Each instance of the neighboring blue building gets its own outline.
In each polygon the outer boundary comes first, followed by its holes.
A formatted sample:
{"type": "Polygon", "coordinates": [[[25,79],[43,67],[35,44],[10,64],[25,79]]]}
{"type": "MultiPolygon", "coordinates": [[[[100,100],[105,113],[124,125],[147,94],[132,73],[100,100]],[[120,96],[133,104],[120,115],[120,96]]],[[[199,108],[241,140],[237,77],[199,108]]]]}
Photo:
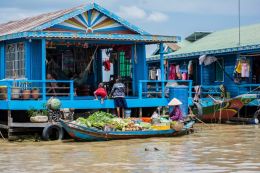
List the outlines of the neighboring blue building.
{"type": "MultiPolygon", "coordinates": [[[[223,84],[231,97],[237,96],[237,95],[250,92],[260,86],[260,24],[253,25],[241,27],[240,38],[239,42],[239,29],[237,28],[219,31],[211,33],[205,32],[196,32],[191,35],[181,42],[175,45],[174,49],[171,50],[172,52],[165,54],[164,57],[166,64],[167,77],[170,77],[170,66],[173,64],[178,65],[182,68],[186,68],[187,72],[189,62],[192,62],[193,74],[191,78],[193,81],[193,85],[201,85],[205,94],[203,97],[210,93],[215,94],[215,92],[219,92],[219,85],[223,84]],[[199,57],[204,55],[207,57],[216,57],[217,61],[209,65],[199,65],[199,57]],[[246,75],[244,73],[243,69],[248,71],[246,75]],[[238,72],[234,73],[236,69],[238,72]],[[241,67],[243,63],[245,65],[241,67]]],[[[159,55],[157,55],[155,50],[155,54],[147,59],[149,70],[159,62],[159,55]]],[[[259,105],[258,100],[251,103],[251,105],[259,105]]],[[[165,48],[169,47],[169,45],[165,43],[165,48]]]]}

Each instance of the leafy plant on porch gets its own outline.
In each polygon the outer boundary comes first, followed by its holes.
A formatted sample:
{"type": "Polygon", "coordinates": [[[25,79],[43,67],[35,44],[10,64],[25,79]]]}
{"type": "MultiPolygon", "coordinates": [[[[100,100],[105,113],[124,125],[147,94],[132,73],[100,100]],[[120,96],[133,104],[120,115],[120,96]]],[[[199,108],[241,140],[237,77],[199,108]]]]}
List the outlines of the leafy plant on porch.
{"type": "Polygon", "coordinates": [[[39,115],[44,116],[48,116],[48,111],[46,110],[41,110],[31,109],[27,111],[28,118],[29,117],[34,117],[39,115]]]}
{"type": "Polygon", "coordinates": [[[30,88],[31,82],[26,82],[28,81],[24,82],[21,82],[22,92],[22,98],[25,99],[29,99],[31,94],[31,92],[30,88]]]}
{"type": "Polygon", "coordinates": [[[29,109],[27,112],[28,117],[34,117],[39,115],[44,116],[48,116],[48,110],[46,108],[46,104],[43,104],[43,109],[39,110],[37,110],[34,108],[29,109]]]}

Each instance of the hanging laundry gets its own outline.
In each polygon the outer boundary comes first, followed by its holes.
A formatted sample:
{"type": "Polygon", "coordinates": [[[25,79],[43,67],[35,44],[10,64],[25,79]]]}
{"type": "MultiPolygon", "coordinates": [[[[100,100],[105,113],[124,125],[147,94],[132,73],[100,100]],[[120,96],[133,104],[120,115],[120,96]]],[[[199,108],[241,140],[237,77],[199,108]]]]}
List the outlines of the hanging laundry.
{"type": "Polygon", "coordinates": [[[111,63],[109,59],[108,59],[104,61],[103,63],[104,69],[105,67],[105,71],[110,71],[111,65],[111,63]]]}
{"type": "Polygon", "coordinates": [[[248,63],[242,63],[241,67],[242,65],[241,70],[241,77],[249,77],[249,74],[250,68],[248,63]]]}
{"type": "Polygon", "coordinates": [[[206,66],[211,64],[216,61],[217,61],[217,58],[213,56],[207,56],[204,61],[204,65],[206,66]]]}
{"type": "Polygon", "coordinates": [[[182,78],[180,70],[180,66],[178,65],[176,65],[176,73],[177,79],[181,79],[182,78]]]}
{"type": "Polygon", "coordinates": [[[161,69],[157,69],[156,73],[157,79],[157,80],[161,80],[161,69]]]}
{"type": "Polygon", "coordinates": [[[151,69],[150,71],[149,69],[149,78],[152,80],[156,80],[156,70],[155,69],[151,69]]]}
{"type": "Polygon", "coordinates": [[[169,76],[169,80],[175,80],[176,78],[176,70],[175,65],[171,64],[173,65],[170,65],[169,76]]]}
{"type": "Polygon", "coordinates": [[[237,65],[235,69],[235,70],[237,73],[241,73],[242,69],[242,65],[241,61],[238,61],[237,65]]]}
{"type": "Polygon", "coordinates": [[[182,80],[187,80],[188,76],[187,78],[187,73],[185,72],[183,73],[182,74],[182,80]]]}
{"type": "Polygon", "coordinates": [[[190,60],[188,64],[188,75],[193,75],[193,62],[190,60]]]}
{"type": "Polygon", "coordinates": [[[184,62],[180,67],[180,72],[183,73],[187,73],[188,72],[188,68],[186,62],[184,62]]]}
{"type": "Polygon", "coordinates": [[[199,63],[201,66],[206,58],[206,55],[201,55],[199,58],[199,63]]]}

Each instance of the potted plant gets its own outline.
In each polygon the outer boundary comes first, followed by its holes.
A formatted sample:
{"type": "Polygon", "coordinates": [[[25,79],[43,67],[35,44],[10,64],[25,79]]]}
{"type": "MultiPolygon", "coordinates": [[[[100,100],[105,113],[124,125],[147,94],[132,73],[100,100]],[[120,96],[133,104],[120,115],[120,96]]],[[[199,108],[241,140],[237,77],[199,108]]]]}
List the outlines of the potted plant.
{"type": "Polygon", "coordinates": [[[22,85],[22,98],[27,100],[28,99],[29,99],[31,94],[31,90],[29,88],[30,83],[28,82],[23,82],[22,85]]]}
{"type": "Polygon", "coordinates": [[[37,100],[39,97],[39,88],[35,87],[33,89],[32,87],[31,95],[33,99],[37,100]]]}
{"type": "Polygon", "coordinates": [[[0,100],[6,100],[7,98],[7,86],[0,86],[0,100]]]}
{"type": "Polygon", "coordinates": [[[34,123],[40,123],[47,122],[48,120],[48,111],[46,110],[39,110],[31,109],[27,111],[27,115],[30,117],[30,121],[34,123]]]}

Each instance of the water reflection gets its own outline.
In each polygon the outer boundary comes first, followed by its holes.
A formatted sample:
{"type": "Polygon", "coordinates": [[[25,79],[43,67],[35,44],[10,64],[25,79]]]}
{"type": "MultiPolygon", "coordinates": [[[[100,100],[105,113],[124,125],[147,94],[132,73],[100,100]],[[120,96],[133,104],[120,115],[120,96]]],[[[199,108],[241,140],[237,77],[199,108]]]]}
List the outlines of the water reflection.
{"type": "Polygon", "coordinates": [[[71,141],[59,142],[45,142],[33,143],[29,142],[15,143],[7,143],[1,140],[0,155],[0,170],[5,173],[24,172],[62,172],[101,172],[112,173],[131,172],[138,173],[179,172],[260,172],[260,139],[260,128],[256,126],[211,125],[209,128],[199,124],[196,128],[196,133],[186,136],[178,138],[160,138],[142,139],[99,142],[75,142],[71,141]],[[159,151],[153,150],[158,147],[159,151]]]}

